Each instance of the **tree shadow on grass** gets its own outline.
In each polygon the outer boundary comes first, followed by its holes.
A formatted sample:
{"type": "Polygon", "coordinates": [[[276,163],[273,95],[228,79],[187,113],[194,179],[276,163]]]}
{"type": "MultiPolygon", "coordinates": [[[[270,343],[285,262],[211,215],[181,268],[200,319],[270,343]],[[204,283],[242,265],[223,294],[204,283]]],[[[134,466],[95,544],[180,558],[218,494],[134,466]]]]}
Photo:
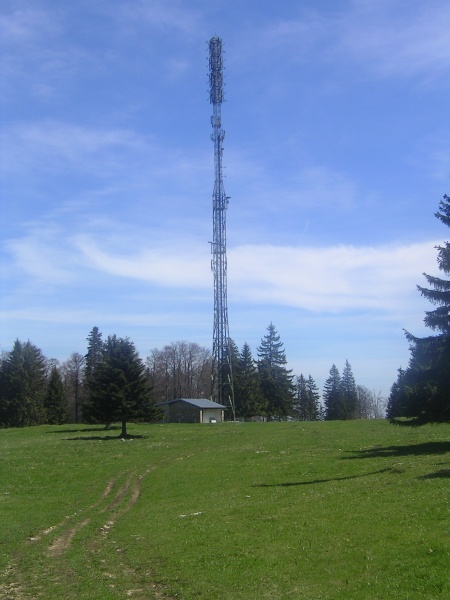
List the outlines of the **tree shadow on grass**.
{"type": "Polygon", "coordinates": [[[403,446],[377,446],[372,448],[348,451],[354,454],[353,456],[347,456],[343,457],[343,460],[347,460],[371,458],[376,458],[397,457],[413,455],[431,455],[450,453],[450,442],[442,441],[444,442],[428,442],[419,444],[415,444],[403,446]]]}
{"type": "Polygon", "coordinates": [[[55,434],[73,433],[90,432],[111,431],[115,430],[119,430],[122,428],[119,426],[112,426],[107,429],[103,426],[99,427],[89,428],[82,428],[84,427],[73,429],[62,429],[49,431],[46,433],[55,434]]]}
{"type": "Polygon", "coordinates": [[[124,437],[120,435],[90,436],[81,436],[77,437],[63,438],[63,440],[68,441],[123,441],[121,442],[131,441],[135,439],[147,439],[150,437],[146,435],[138,435],[128,434],[124,437]]]}
{"type": "Polygon", "coordinates": [[[384,468],[379,470],[367,473],[355,475],[323,479],[316,479],[308,481],[292,482],[287,482],[272,484],[255,484],[251,487],[259,487],[263,488],[274,487],[290,487],[307,485],[311,485],[330,482],[335,481],[341,481],[355,479],[387,472],[394,471],[390,468],[384,468]]]}
{"type": "Polygon", "coordinates": [[[446,478],[450,478],[450,469],[441,469],[441,470],[421,476],[417,479],[427,480],[431,479],[446,478]]]}

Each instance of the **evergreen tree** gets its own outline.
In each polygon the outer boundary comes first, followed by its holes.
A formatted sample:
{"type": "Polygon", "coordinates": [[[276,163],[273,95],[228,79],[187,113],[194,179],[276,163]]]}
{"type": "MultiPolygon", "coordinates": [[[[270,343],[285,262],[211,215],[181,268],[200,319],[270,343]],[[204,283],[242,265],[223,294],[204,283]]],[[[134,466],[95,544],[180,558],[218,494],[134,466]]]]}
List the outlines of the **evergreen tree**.
{"type": "MultiPolygon", "coordinates": [[[[450,336],[450,280],[436,277],[425,274],[424,275],[428,283],[434,289],[428,289],[418,285],[417,287],[421,294],[433,304],[438,307],[432,311],[426,311],[424,321],[425,325],[434,331],[439,331],[446,336],[450,336]]],[[[450,242],[446,241],[443,246],[437,246],[438,254],[437,260],[439,269],[446,275],[450,276],[450,242]]],[[[450,227],[450,197],[445,195],[439,206],[440,212],[436,212],[435,215],[441,222],[450,227]]]]}
{"type": "Polygon", "coordinates": [[[344,419],[355,419],[358,415],[358,397],[357,388],[350,364],[346,359],[341,381],[342,399],[341,413],[339,418],[344,419]]]}
{"type": "Polygon", "coordinates": [[[250,346],[246,343],[244,343],[242,350],[238,357],[238,360],[233,372],[235,405],[237,416],[247,418],[264,415],[266,409],[264,397],[262,393],[261,384],[259,374],[252,356],[250,346]]]}
{"type": "MultiPolygon", "coordinates": [[[[418,338],[406,331],[406,336],[410,344],[411,355],[408,367],[405,371],[400,373],[396,384],[392,386],[388,406],[388,415],[392,420],[399,416],[412,417],[414,425],[430,422],[450,422],[450,280],[423,274],[431,288],[417,286],[421,294],[438,308],[425,313],[424,323],[431,329],[440,332],[437,336],[418,338]]],[[[446,276],[450,276],[450,242],[446,241],[442,246],[438,246],[438,267],[446,276]]],[[[446,194],[439,204],[439,211],[434,214],[441,222],[450,227],[450,199],[446,194]]]]}
{"type": "Polygon", "coordinates": [[[390,391],[390,395],[388,399],[386,418],[392,419],[406,415],[406,399],[407,395],[406,384],[406,371],[399,367],[398,372],[397,381],[392,384],[390,391]]]}
{"type": "Polygon", "coordinates": [[[97,367],[99,366],[102,360],[103,356],[104,345],[102,339],[102,335],[99,331],[98,327],[94,326],[87,338],[88,344],[87,354],[85,356],[84,373],[86,386],[90,392],[91,383],[94,378],[97,367]]]}
{"type": "Polygon", "coordinates": [[[234,403],[234,413],[232,409],[228,417],[233,421],[237,415],[236,408],[236,378],[239,366],[239,350],[236,343],[230,337],[228,340],[227,359],[226,363],[222,365],[223,371],[223,379],[225,387],[224,390],[227,397],[234,403]]]}
{"type": "Polygon", "coordinates": [[[294,397],[294,389],[292,371],[286,368],[287,361],[282,343],[274,325],[271,322],[267,329],[267,333],[261,341],[261,346],[257,349],[258,355],[258,370],[260,375],[262,391],[267,405],[267,414],[270,416],[276,416],[279,418],[287,416],[292,409],[294,397]]]}
{"type": "Polygon", "coordinates": [[[326,420],[333,420],[342,419],[343,409],[343,403],[341,379],[340,374],[336,366],[333,364],[330,370],[329,375],[324,385],[323,397],[325,406],[325,416],[326,420]]]}
{"type": "Polygon", "coordinates": [[[45,418],[44,403],[43,403],[46,386],[46,361],[41,351],[28,340],[25,344],[16,339],[12,350],[2,364],[2,387],[0,417],[2,427],[21,427],[42,424],[45,418]]]}
{"type": "Polygon", "coordinates": [[[152,421],[158,418],[159,414],[155,408],[147,378],[145,367],[133,344],[128,338],[124,339],[114,335],[108,337],[103,347],[101,359],[93,372],[90,384],[90,399],[86,406],[85,415],[91,421],[109,424],[113,422],[121,422],[122,427],[121,436],[127,437],[127,422],[131,420],[136,421],[152,421]]]}
{"type": "Polygon", "coordinates": [[[68,414],[68,407],[63,382],[58,368],[55,365],[51,370],[44,400],[44,405],[46,417],[46,422],[50,424],[61,424],[67,422],[68,414]]]}
{"type": "Polygon", "coordinates": [[[306,386],[307,396],[307,401],[305,415],[306,413],[307,419],[305,420],[320,420],[321,416],[320,395],[319,390],[314,380],[310,374],[308,378],[309,379],[305,382],[306,386]]]}
{"type": "Polygon", "coordinates": [[[308,395],[305,378],[302,373],[297,379],[296,391],[296,395],[294,403],[294,412],[297,418],[302,421],[308,420],[307,415],[308,395]]]}
{"type": "Polygon", "coordinates": [[[310,421],[320,420],[321,418],[320,396],[319,391],[315,382],[310,374],[306,380],[302,373],[297,379],[297,393],[294,408],[294,412],[299,420],[310,421]]]}

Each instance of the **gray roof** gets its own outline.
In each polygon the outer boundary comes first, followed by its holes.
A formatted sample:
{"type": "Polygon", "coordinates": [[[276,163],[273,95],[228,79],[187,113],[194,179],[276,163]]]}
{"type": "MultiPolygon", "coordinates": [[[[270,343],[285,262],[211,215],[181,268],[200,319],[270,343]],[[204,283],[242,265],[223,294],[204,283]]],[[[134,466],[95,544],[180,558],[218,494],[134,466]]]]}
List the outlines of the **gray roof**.
{"type": "Polygon", "coordinates": [[[170,401],[158,404],[160,406],[166,404],[172,404],[178,402],[184,402],[195,406],[200,409],[225,409],[225,406],[207,399],[197,399],[179,398],[170,401]]]}

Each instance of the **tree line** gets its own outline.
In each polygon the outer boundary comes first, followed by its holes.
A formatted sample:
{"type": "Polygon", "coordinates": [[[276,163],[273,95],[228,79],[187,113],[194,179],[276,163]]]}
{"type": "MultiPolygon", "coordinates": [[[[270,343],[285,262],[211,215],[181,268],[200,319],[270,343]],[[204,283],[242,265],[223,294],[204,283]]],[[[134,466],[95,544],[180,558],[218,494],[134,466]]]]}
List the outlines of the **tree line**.
{"type": "MultiPolygon", "coordinates": [[[[131,421],[157,421],[161,416],[157,405],[178,398],[209,398],[211,393],[211,378],[212,356],[209,350],[195,343],[183,341],[174,342],[160,349],[154,348],[143,362],[130,339],[109,335],[105,341],[98,327],[93,327],[87,338],[87,352],[83,355],[74,351],[65,362],[46,358],[40,349],[30,342],[16,340],[11,351],[3,354],[0,366],[0,427],[19,427],[44,424],[81,423],[122,423],[122,436],[126,435],[126,422],[131,421]]],[[[235,343],[230,339],[230,363],[233,376],[233,389],[236,417],[244,420],[252,418],[314,420],[383,417],[383,399],[363,386],[356,385],[348,360],[341,379],[337,367],[333,365],[324,387],[322,404],[318,387],[311,375],[295,377],[288,368],[283,344],[275,327],[271,322],[257,350],[257,359],[253,358],[250,346],[246,342],[240,351],[235,343]]]]}
{"type": "MultiPolygon", "coordinates": [[[[11,351],[3,353],[0,364],[0,427],[20,427],[47,423],[52,424],[68,422],[121,422],[124,435],[127,420],[157,420],[160,414],[155,405],[178,397],[205,398],[210,397],[212,360],[210,351],[194,343],[175,342],[160,349],[152,349],[145,362],[141,360],[132,342],[114,335],[104,340],[95,326],[89,334],[86,355],[74,353],[63,363],[45,357],[40,349],[30,342],[16,340],[11,351]]],[[[250,346],[246,342],[240,351],[230,339],[228,363],[233,375],[233,394],[237,417],[246,419],[258,416],[270,419],[295,418],[300,420],[378,418],[385,416],[385,402],[381,394],[356,384],[350,364],[346,362],[341,376],[334,363],[325,382],[321,400],[317,386],[311,375],[295,377],[286,366],[287,362],[283,344],[272,322],[257,349],[257,359],[253,358],[250,346]]],[[[424,274],[429,287],[417,286],[420,293],[437,307],[427,312],[424,321],[427,327],[440,333],[421,338],[405,331],[412,355],[407,368],[398,370],[397,381],[392,385],[387,407],[387,416],[395,423],[419,424],[450,421],[450,280],[424,274]]],[[[450,241],[437,246],[439,270],[450,276],[450,241]]],[[[445,225],[450,226],[450,197],[444,196],[435,215],[445,225]]]]}

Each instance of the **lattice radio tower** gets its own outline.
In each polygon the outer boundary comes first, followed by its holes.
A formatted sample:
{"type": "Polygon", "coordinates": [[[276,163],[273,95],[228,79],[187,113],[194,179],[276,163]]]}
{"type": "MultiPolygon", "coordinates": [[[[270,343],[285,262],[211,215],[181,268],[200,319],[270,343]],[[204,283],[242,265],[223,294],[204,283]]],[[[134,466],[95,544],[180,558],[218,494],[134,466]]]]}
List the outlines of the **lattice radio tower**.
{"type": "Polygon", "coordinates": [[[213,340],[212,391],[213,400],[231,409],[233,420],[235,419],[233,384],[231,363],[227,300],[227,267],[226,244],[226,211],[228,203],[228,198],[225,193],[223,182],[222,169],[223,141],[226,134],[221,125],[221,105],[224,99],[223,82],[223,66],[222,43],[220,37],[212,37],[209,42],[209,61],[210,101],[213,106],[213,113],[211,120],[213,131],[211,138],[214,144],[215,184],[212,198],[213,208],[213,240],[211,244],[211,251],[212,255],[211,266],[214,278],[214,317],[213,340]]]}

